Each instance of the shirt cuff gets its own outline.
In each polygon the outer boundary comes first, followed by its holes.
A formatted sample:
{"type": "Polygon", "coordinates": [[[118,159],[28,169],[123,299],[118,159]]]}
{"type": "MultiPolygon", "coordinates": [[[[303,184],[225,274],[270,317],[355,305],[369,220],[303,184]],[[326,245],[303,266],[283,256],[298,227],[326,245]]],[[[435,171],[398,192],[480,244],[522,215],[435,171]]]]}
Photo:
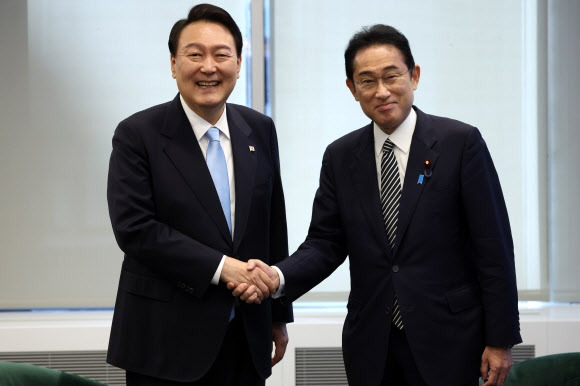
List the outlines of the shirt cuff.
{"type": "Polygon", "coordinates": [[[211,281],[211,284],[218,285],[221,274],[225,261],[226,256],[224,255],[223,255],[219,265],[211,281]]]}
{"type": "Polygon", "coordinates": [[[285,295],[284,290],[285,292],[285,280],[284,276],[282,272],[278,267],[274,266],[271,267],[276,270],[279,276],[280,282],[278,290],[272,296],[273,300],[281,297],[285,295]]]}

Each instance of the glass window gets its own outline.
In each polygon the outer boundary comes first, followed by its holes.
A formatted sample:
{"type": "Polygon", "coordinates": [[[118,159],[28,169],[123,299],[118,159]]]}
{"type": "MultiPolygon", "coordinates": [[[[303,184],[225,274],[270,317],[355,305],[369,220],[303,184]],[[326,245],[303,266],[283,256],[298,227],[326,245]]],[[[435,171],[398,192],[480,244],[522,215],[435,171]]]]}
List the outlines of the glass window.
{"type": "MultiPolygon", "coordinates": [[[[140,0],[81,2],[66,0],[30,0],[26,2],[0,2],[3,56],[0,60],[0,79],[4,80],[0,92],[1,151],[0,174],[2,180],[0,251],[3,260],[0,272],[0,308],[77,307],[113,307],[123,254],[115,242],[108,216],[106,197],[107,172],[113,131],[121,120],[138,111],[173,99],[178,91],[171,74],[167,42],[170,30],[176,21],[185,17],[193,5],[191,1],[140,0]]],[[[240,27],[247,47],[250,40],[249,0],[213,1],[230,12],[240,27]]],[[[245,50],[240,79],[229,101],[248,106],[249,73],[246,69],[250,50],[245,50]]]]}
{"type": "MultiPolygon", "coordinates": [[[[536,39],[534,7],[524,2],[508,2],[497,0],[482,2],[460,2],[452,0],[422,2],[420,7],[414,2],[386,2],[382,0],[366,0],[362,3],[343,0],[295,0],[290,2],[270,2],[271,11],[270,66],[272,70],[270,95],[272,104],[271,110],[279,132],[281,159],[286,196],[291,251],[295,250],[306,236],[311,214],[311,204],[317,187],[322,155],[327,145],[337,138],[370,122],[345,86],[344,50],[351,36],[363,26],[381,23],[395,26],[409,39],[416,63],[421,66],[421,80],[415,95],[415,104],[424,112],[458,119],[478,127],[486,140],[499,174],[509,212],[514,240],[519,290],[532,291],[536,297],[547,297],[545,242],[538,227],[542,207],[538,187],[541,170],[537,166],[537,126],[536,85],[533,81],[537,75],[534,46],[536,39]]],[[[348,262],[312,292],[323,298],[327,293],[338,292],[342,299],[349,289],[348,262]]]]}

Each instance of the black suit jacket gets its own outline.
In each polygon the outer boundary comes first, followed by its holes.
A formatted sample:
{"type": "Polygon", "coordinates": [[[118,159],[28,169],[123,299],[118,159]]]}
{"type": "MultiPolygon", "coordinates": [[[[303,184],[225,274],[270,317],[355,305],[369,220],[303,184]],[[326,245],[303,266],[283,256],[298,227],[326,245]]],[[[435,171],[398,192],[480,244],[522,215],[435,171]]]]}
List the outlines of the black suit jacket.
{"type": "MultiPolygon", "coordinates": [[[[234,298],[224,285],[211,285],[211,281],[223,254],[243,260],[257,258],[272,264],[287,255],[287,235],[284,200],[281,181],[276,131],[271,119],[243,106],[228,104],[226,108],[233,152],[236,196],[234,236],[232,240],[217,194],[203,155],[178,96],[172,101],[140,112],[122,121],[114,133],[107,192],[111,222],[118,244],[125,254],[114,313],[107,360],[110,364],[142,374],[179,381],[193,381],[205,374],[215,360],[226,330],[234,298]]],[[[271,322],[292,322],[292,305],[268,300],[259,305],[239,304],[236,317],[243,320],[252,358],[259,374],[265,378],[271,373],[271,322]]]]}
{"type": "Polygon", "coordinates": [[[499,181],[486,145],[477,129],[457,121],[425,114],[416,107],[417,121],[412,140],[400,205],[395,248],[390,250],[381,212],[374,149],[373,125],[370,124],[339,139],[328,146],[323,158],[319,187],[315,197],[311,224],[306,240],[292,256],[277,265],[286,277],[286,296],[292,301],[303,294],[330,274],[349,256],[351,284],[347,315],[343,330],[343,353],[349,384],[353,386],[380,385],[386,361],[391,324],[393,297],[397,294],[409,343],[421,374],[429,385],[460,385],[478,378],[481,355],[485,345],[506,346],[520,342],[513,248],[508,216],[499,181]],[[427,159],[432,162],[431,176],[419,181],[419,176],[426,173],[424,164],[427,159]]]}

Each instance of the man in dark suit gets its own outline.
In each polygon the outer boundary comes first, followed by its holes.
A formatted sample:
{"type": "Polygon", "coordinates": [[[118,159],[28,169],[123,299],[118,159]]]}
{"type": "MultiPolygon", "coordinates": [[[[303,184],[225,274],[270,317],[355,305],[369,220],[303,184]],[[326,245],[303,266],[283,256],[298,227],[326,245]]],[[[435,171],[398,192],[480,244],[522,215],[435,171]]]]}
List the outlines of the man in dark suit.
{"type": "MultiPolygon", "coordinates": [[[[458,121],[426,114],[413,105],[414,91],[419,84],[420,67],[415,64],[407,39],[393,27],[376,25],[354,34],[345,52],[346,85],[372,123],[329,144],[323,157],[319,188],[316,193],[308,236],[297,252],[280,263],[270,273],[288,301],[296,299],[327,277],[349,256],[351,287],[343,333],[343,354],[349,384],[353,386],[404,385],[439,385],[444,386],[477,385],[479,375],[490,385],[502,385],[512,364],[510,348],[520,340],[513,246],[508,216],[498,177],[484,141],[476,128],[458,121]]],[[[244,299],[251,294],[245,284],[233,291],[244,299]]],[[[248,268],[268,269],[260,261],[250,261],[248,268]]]]}
{"type": "Polygon", "coordinates": [[[282,358],[288,341],[285,324],[292,321],[292,305],[268,298],[273,283],[264,272],[248,272],[245,262],[252,256],[270,264],[288,255],[285,208],[280,173],[276,131],[271,119],[248,108],[226,102],[238,79],[241,64],[242,36],[235,22],[225,10],[208,4],[193,7],[187,18],[177,22],[170,33],[169,44],[172,74],[180,92],[174,100],[137,113],[121,122],[114,133],[108,181],[108,203],[114,233],[120,248],[125,252],[113,320],[107,360],[111,364],[127,370],[127,385],[264,385],[273,365],[282,358]],[[226,287],[226,282],[251,282],[256,304],[237,303],[226,287]],[[272,359],[272,339],[277,349],[272,359]]]}

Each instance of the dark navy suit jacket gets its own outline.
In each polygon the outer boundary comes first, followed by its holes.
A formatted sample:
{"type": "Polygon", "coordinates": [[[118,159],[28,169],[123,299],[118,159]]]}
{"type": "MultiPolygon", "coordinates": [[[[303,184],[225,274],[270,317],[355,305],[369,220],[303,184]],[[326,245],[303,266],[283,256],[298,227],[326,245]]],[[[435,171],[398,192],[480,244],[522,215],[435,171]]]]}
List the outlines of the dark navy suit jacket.
{"type": "Polygon", "coordinates": [[[506,208],[497,174],[484,141],[476,128],[454,120],[428,115],[415,108],[417,121],[412,140],[400,205],[398,226],[394,251],[390,250],[381,213],[374,148],[373,124],[368,125],[345,136],[328,146],[323,157],[320,182],[314,201],[311,224],[306,240],[292,256],[277,265],[286,277],[286,298],[293,300],[305,293],[331,273],[349,256],[351,289],[347,307],[348,311],[343,330],[343,354],[350,386],[367,386],[380,385],[386,361],[394,293],[398,297],[408,341],[422,376],[429,385],[459,385],[477,380],[484,345],[507,346],[522,342],[520,337],[512,237],[506,208]],[[425,174],[425,160],[431,160],[431,177],[420,177],[425,174]]]}
{"type": "MultiPolygon", "coordinates": [[[[184,111],[178,95],[173,101],[139,112],[121,122],[115,131],[110,164],[107,194],[111,221],[118,244],[125,254],[118,290],[107,359],[110,364],[141,374],[178,381],[193,381],[205,374],[215,360],[226,330],[234,298],[224,285],[215,286],[210,283],[223,254],[243,260],[258,258],[271,264],[288,255],[285,208],[280,173],[276,131],[271,119],[243,106],[228,104],[226,110],[233,152],[236,196],[234,236],[232,240],[216,191],[200,147],[184,111]]],[[[253,361],[259,374],[264,378],[271,374],[272,322],[292,322],[292,305],[268,299],[260,305],[240,304],[236,315],[243,321],[253,361]]]]}

